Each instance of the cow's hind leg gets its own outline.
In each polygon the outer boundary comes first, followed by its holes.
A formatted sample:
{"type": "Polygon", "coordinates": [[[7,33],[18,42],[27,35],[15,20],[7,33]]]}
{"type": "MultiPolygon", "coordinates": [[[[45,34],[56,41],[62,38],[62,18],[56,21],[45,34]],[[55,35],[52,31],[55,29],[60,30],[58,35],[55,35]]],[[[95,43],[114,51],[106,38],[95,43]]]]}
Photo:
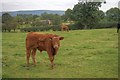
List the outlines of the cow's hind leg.
{"type": "Polygon", "coordinates": [[[36,49],[33,49],[32,52],[32,59],[35,67],[36,63],[35,57],[36,53],[36,49]]]}
{"type": "Polygon", "coordinates": [[[31,50],[27,50],[26,54],[27,62],[27,66],[29,66],[29,61],[31,50]]]}

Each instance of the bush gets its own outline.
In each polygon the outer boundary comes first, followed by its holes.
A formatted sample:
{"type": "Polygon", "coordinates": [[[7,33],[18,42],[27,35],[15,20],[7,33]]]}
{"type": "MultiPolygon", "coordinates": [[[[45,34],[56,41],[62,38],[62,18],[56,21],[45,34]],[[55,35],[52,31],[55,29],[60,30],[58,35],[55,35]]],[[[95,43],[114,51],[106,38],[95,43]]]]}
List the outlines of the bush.
{"type": "Polygon", "coordinates": [[[40,27],[35,27],[23,28],[20,29],[21,32],[29,32],[34,31],[32,32],[41,31],[47,31],[51,29],[51,27],[49,26],[38,26],[40,27]]]}
{"type": "Polygon", "coordinates": [[[107,22],[103,23],[102,21],[102,23],[100,22],[94,26],[95,29],[108,28],[112,28],[117,26],[117,22],[107,22]]]}
{"type": "Polygon", "coordinates": [[[70,30],[74,30],[83,29],[85,27],[81,24],[77,23],[73,24],[68,25],[68,26],[70,30]]]}
{"type": "MultiPolygon", "coordinates": [[[[90,27],[89,25],[87,28],[88,29],[96,29],[109,28],[113,28],[117,26],[117,22],[110,22],[106,21],[108,22],[101,22],[97,23],[93,26],[90,27]]],[[[77,23],[68,25],[69,27],[69,29],[73,30],[84,29],[84,26],[83,25],[79,23],[77,23]]]]}
{"type": "Polygon", "coordinates": [[[52,25],[51,27],[53,31],[60,31],[61,30],[59,25],[52,25]]]}

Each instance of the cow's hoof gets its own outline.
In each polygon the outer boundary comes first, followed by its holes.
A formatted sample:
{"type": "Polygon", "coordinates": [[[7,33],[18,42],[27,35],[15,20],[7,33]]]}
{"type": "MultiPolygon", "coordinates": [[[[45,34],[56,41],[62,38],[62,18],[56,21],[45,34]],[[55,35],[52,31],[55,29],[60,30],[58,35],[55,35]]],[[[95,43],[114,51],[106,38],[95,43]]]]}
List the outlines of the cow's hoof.
{"type": "Polygon", "coordinates": [[[36,64],[31,65],[35,67],[36,67],[36,64]]]}
{"type": "Polygon", "coordinates": [[[26,65],[26,67],[29,67],[29,65],[26,65]]]}
{"type": "Polygon", "coordinates": [[[55,68],[51,67],[50,70],[53,70],[55,68]]]}
{"type": "Polygon", "coordinates": [[[29,67],[26,69],[29,70],[29,67]]]}
{"type": "Polygon", "coordinates": [[[24,64],[22,67],[26,67],[24,64]]]}
{"type": "Polygon", "coordinates": [[[29,65],[20,65],[23,67],[29,67],[29,65]]]}
{"type": "Polygon", "coordinates": [[[50,70],[51,68],[51,70],[54,69],[54,66],[51,66],[50,70]]]}

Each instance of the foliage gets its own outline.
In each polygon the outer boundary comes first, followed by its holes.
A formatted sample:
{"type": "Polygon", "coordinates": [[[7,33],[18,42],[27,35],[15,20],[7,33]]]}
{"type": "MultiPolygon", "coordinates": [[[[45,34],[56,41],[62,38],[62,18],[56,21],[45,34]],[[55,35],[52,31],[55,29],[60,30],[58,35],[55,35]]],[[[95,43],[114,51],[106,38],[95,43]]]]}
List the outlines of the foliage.
{"type": "Polygon", "coordinates": [[[53,26],[54,25],[59,25],[61,22],[61,16],[57,14],[52,14],[45,13],[41,14],[41,19],[44,20],[51,20],[53,26]]]}
{"type": "Polygon", "coordinates": [[[106,16],[108,20],[108,21],[112,22],[113,21],[120,22],[120,9],[116,7],[114,8],[112,8],[108,10],[107,9],[106,16]]]}
{"type": "Polygon", "coordinates": [[[50,26],[41,26],[29,27],[21,28],[20,31],[23,32],[27,32],[34,31],[32,32],[41,31],[46,31],[51,30],[56,31],[60,31],[61,29],[60,30],[60,25],[52,25],[50,26]]]}
{"type": "MultiPolygon", "coordinates": [[[[104,17],[104,14],[102,18],[101,16],[101,19],[98,23],[94,25],[94,28],[111,28],[116,27],[118,22],[120,21],[120,15],[119,15],[120,13],[120,9],[115,7],[116,8],[112,8],[106,11],[106,15],[104,17]]],[[[103,12],[102,11],[102,13],[103,13],[103,12]]]]}
{"type": "Polygon", "coordinates": [[[18,20],[17,22],[16,19],[9,14],[8,13],[4,13],[2,16],[2,23],[3,23],[2,27],[2,31],[5,31],[5,33],[7,29],[10,33],[11,29],[13,29],[15,32],[15,30],[18,24],[18,20]]]}
{"type": "Polygon", "coordinates": [[[53,14],[49,14],[45,12],[46,13],[41,14],[41,19],[44,20],[52,20],[54,15],[53,14]]]}
{"type": "Polygon", "coordinates": [[[84,25],[84,29],[91,28],[92,28],[92,26],[96,24],[96,22],[97,24],[101,16],[99,9],[100,5],[101,7],[101,2],[89,2],[85,1],[87,2],[80,2],[74,6],[73,11],[74,16],[73,14],[75,21],[77,21],[83,25],[84,25]]]}
{"type": "Polygon", "coordinates": [[[105,13],[101,10],[99,10],[97,14],[99,15],[99,19],[101,20],[105,18],[105,13]]]}
{"type": "Polygon", "coordinates": [[[34,22],[33,20],[32,26],[49,26],[49,24],[48,20],[40,20],[37,18],[34,22]]]}
{"type": "Polygon", "coordinates": [[[51,28],[53,31],[60,31],[61,29],[60,30],[60,25],[52,25],[51,28]]]}
{"type": "Polygon", "coordinates": [[[117,22],[113,21],[114,22],[110,22],[106,21],[108,22],[100,22],[94,25],[96,26],[92,27],[96,29],[109,28],[115,28],[117,26],[117,22]]]}
{"type": "Polygon", "coordinates": [[[22,18],[24,20],[21,22],[25,22],[27,24],[32,21],[33,21],[33,20],[35,17],[34,18],[32,14],[18,14],[20,15],[16,15],[22,18]]]}
{"type": "Polygon", "coordinates": [[[9,14],[8,13],[4,13],[2,16],[2,23],[5,23],[12,20],[12,16],[9,14]]]}
{"type": "Polygon", "coordinates": [[[21,28],[20,31],[23,32],[29,32],[34,31],[32,32],[41,31],[47,31],[51,29],[51,26],[39,26],[37,27],[26,27],[28,28],[24,27],[26,28],[21,28]]]}
{"type": "Polygon", "coordinates": [[[77,22],[78,23],[68,25],[69,29],[72,30],[84,29],[84,27],[81,23],[77,22]]]}
{"type": "Polygon", "coordinates": [[[73,9],[74,10],[69,9],[69,8],[65,11],[65,15],[62,16],[63,20],[66,21],[75,21],[76,26],[77,24],[76,28],[77,26],[76,30],[77,28],[80,29],[90,29],[94,28],[95,25],[99,23],[99,21],[105,17],[105,13],[103,11],[99,10],[99,6],[100,8],[102,3],[106,3],[105,0],[98,0],[97,2],[94,0],[79,0],[78,4],[76,4],[73,9]]]}
{"type": "Polygon", "coordinates": [[[14,17],[14,18],[19,25],[22,25],[24,21],[24,18],[20,17],[21,16],[18,16],[14,17]]]}
{"type": "Polygon", "coordinates": [[[61,16],[57,14],[56,13],[53,17],[52,23],[54,24],[52,25],[59,25],[61,22],[61,16]]]}
{"type": "Polygon", "coordinates": [[[64,20],[65,21],[69,21],[74,19],[73,16],[73,11],[70,9],[68,9],[64,12],[66,13],[62,16],[64,20]]]}
{"type": "Polygon", "coordinates": [[[57,14],[49,14],[45,13],[40,16],[28,14],[20,14],[14,17],[13,18],[10,14],[6,13],[5,13],[2,15],[3,19],[3,24],[2,28],[3,26],[2,30],[6,32],[8,29],[9,33],[13,28],[15,31],[16,28],[20,29],[21,27],[21,31],[27,30],[28,31],[37,31],[35,30],[39,31],[44,30],[49,30],[52,24],[53,25],[59,25],[61,22],[61,16],[57,14]],[[50,20],[51,24],[49,24],[48,20],[50,20]],[[32,26],[34,27],[31,27],[32,26]],[[34,28],[36,29],[33,29],[34,28]]]}

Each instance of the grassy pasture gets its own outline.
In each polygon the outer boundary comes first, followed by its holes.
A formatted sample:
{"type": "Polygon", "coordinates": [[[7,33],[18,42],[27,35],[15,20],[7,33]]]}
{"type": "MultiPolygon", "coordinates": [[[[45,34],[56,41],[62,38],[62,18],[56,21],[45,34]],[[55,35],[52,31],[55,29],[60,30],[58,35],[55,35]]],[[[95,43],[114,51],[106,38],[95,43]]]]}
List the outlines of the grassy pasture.
{"type": "Polygon", "coordinates": [[[118,34],[116,33],[116,29],[95,29],[93,30],[78,30],[67,32],[62,32],[58,31],[54,32],[50,31],[51,32],[44,32],[47,33],[52,33],[60,35],[65,37],[66,38],[62,41],[61,42],[61,46],[58,53],[55,57],[55,67],[52,71],[50,68],[50,62],[47,53],[45,52],[40,53],[38,50],[37,52],[36,58],[37,62],[37,66],[33,66],[32,63],[32,58],[30,61],[31,65],[28,71],[28,68],[23,66],[26,64],[25,45],[25,41],[26,33],[2,33],[2,60],[3,66],[2,64],[3,69],[1,70],[3,70],[2,74],[3,78],[117,78],[118,76],[118,34]]]}

